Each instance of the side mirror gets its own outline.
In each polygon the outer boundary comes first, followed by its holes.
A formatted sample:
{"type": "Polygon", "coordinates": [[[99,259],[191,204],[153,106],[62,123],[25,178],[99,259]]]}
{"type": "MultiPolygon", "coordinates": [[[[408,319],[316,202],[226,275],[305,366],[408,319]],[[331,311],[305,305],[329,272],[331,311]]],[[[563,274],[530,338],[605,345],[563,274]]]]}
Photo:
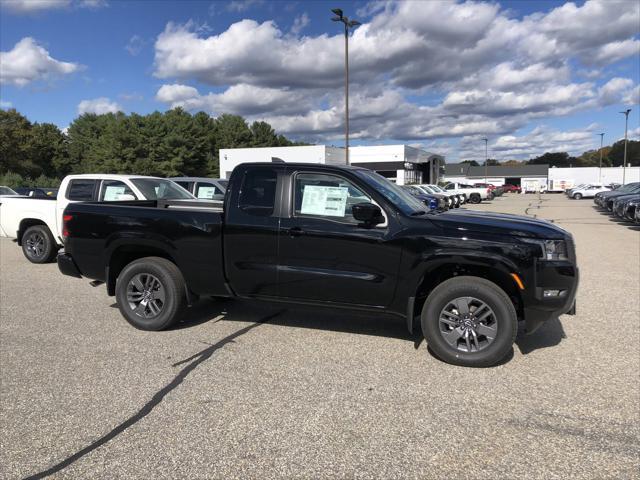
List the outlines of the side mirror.
{"type": "Polygon", "coordinates": [[[378,206],[371,203],[360,203],[352,205],[352,213],[354,218],[367,226],[374,226],[384,222],[384,217],[381,210],[378,206]]]}

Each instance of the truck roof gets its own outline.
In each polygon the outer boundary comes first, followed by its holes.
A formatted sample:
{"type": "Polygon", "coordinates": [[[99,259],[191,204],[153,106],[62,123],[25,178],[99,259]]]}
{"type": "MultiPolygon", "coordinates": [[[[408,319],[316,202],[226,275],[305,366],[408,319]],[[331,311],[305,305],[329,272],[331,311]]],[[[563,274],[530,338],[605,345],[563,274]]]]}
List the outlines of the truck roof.
{"type": "Polygon", "coordinates": [[[372,170],[355,165],[345,165],[325,164],[317,163],[295,162],[248,162],[239,164],[236,168],[240,167],[257,166],[285,167],[306,168],[318,168],[332,170],[366,170],[370,171],[372,170]]]}
{"type": "Polygon", "coordinates": [[[222,181],[228,181],[228,180],[220,178],[208,177],[198,177],[186,176],[182,176],[180,177],[170,177],[167,179],[174,181],[222,181]]]}
{"type": "Polygon", "coordinates": [[[118,174],[72,174],[65,177],[65,178],[70,179],[84,178],[101,179],[123,179],[142,178],[146,178],[161,179],[161,177],[149,176],[140,175],[118,174]]]}

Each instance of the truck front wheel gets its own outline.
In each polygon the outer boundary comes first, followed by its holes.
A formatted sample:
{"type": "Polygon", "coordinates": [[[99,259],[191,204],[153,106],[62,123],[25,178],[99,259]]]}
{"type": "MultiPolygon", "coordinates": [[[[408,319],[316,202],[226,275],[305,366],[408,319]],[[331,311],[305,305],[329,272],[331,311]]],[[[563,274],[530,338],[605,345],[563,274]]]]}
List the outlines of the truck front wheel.
{"type": "Polygon", "coordinates": [[[35,225],[28,228],[24,233],[21,240],[23,253],[30,262],[38,264],[49,263],[55,258],[58,249],[52,234],[46,225],[35,225]]]}
{"type": "Polygon", "coordinates": [[[120,312],[130,324],[141,330],[156,331],[167,329],[179,319],[185,304],[185,283],[181,273],[175,264],[168,260],[160,257],[148,257],[136,260],[125,266],[116,281],[116,299],[120,312]]]}
{"type": "Polygon", "coordinates": [[[448,363],[472,367],[488,367],[500,362],[510,351],[515,340],[518,328],[516,311],[512,302],[505,292],[495,284],[483,278],[468,276],[460,276],[445,281],[433,290],[424,304],[421,320],[423,334],[430,348],[439,358],[448,363]]]}

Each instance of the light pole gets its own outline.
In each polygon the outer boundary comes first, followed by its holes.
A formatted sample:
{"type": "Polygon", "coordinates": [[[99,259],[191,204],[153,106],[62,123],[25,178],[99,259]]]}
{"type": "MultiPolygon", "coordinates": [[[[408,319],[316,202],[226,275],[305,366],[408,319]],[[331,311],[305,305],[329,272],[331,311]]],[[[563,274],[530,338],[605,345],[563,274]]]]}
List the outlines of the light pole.
{"type": "Polygon", "coordinates": [[[488,187],[488,179],[487,181],[488,173],[488,139],[486,138],[481,139],[485,142],[485,183],[488,187]]]}
{"type": "Polygon", "coordinates": [[[349,30],[362,24],[356,20],[349,20],[349,18],[343,15],[343,11],[338,8],[330,10],[336,15],[330,20],[338,22],[338,21],[344,23],[345,46],[345,140],[346,160],[346,164],[350,165],[349,156],[349,76],[348,53],[348,42],[349,30]]]}
{"type": "Polygon", "coordinates": [[[625,184],[626,174],[627,152],[627,140],[628,120],[628,116],[631,110],[632,109],[627,109],[627,110],[623,112],[619,112],[625,115],[625,143],[624,147],[623,168],[623,182],[622,180],[623,185],[625,184]]]}
{"type": "Polygon", "coordinates": [[[600,158],[599,169],[599,184],[603,183],[602,182],[602,169],[603,149],[603,138],[605,134],[606,133],[601,133],[597,134],[601,136],[600,158]]]}

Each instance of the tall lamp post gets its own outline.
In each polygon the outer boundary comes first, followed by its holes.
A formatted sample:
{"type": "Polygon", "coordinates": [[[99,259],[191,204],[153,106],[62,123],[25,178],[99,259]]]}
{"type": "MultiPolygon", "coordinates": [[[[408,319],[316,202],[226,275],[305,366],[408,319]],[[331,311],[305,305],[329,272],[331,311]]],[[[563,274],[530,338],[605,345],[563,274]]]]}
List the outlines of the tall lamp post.
{"type": "Polygon", "coordinates": [[[362,24],[356,20],[349,20],[349,18],[343,15],[342,9],[336,8],[331,10],[336,15],[330,20],[337,22],[341,22],[344,24],[345,46],[345,140],[346,160],[346,164],[350,165],[349,154],[349,76],[348,53],[348,44],[349,30],[362,24]]]}
{"type": "Polygon", "coordinates": [[[488,175],[488,139],[486,138],[481,139],[485,142],[485,184],[488,185],[488,179],[487,181],[488,175]]]}
{"type": "Polygon", "coordinates": [[[601,138],[600,154],[599,171],[599,184],[603,183],[602,182],[602,169],[603,149],[603,138],[605,134],[606,133],[600,133],[596,135],[599,135],[601,138]]]}
{"type": "Polygon", "coordinates": [[[631,110],[632,109],[627,109],[627,110],[623,112],[619,112],[625,115],[625,142],[624,146],[623,169],[623,182],[622,180],[623,186],[625,183],[626,175],[627,153],[627,142],[628,120],[628,116],[631,110]]]}

